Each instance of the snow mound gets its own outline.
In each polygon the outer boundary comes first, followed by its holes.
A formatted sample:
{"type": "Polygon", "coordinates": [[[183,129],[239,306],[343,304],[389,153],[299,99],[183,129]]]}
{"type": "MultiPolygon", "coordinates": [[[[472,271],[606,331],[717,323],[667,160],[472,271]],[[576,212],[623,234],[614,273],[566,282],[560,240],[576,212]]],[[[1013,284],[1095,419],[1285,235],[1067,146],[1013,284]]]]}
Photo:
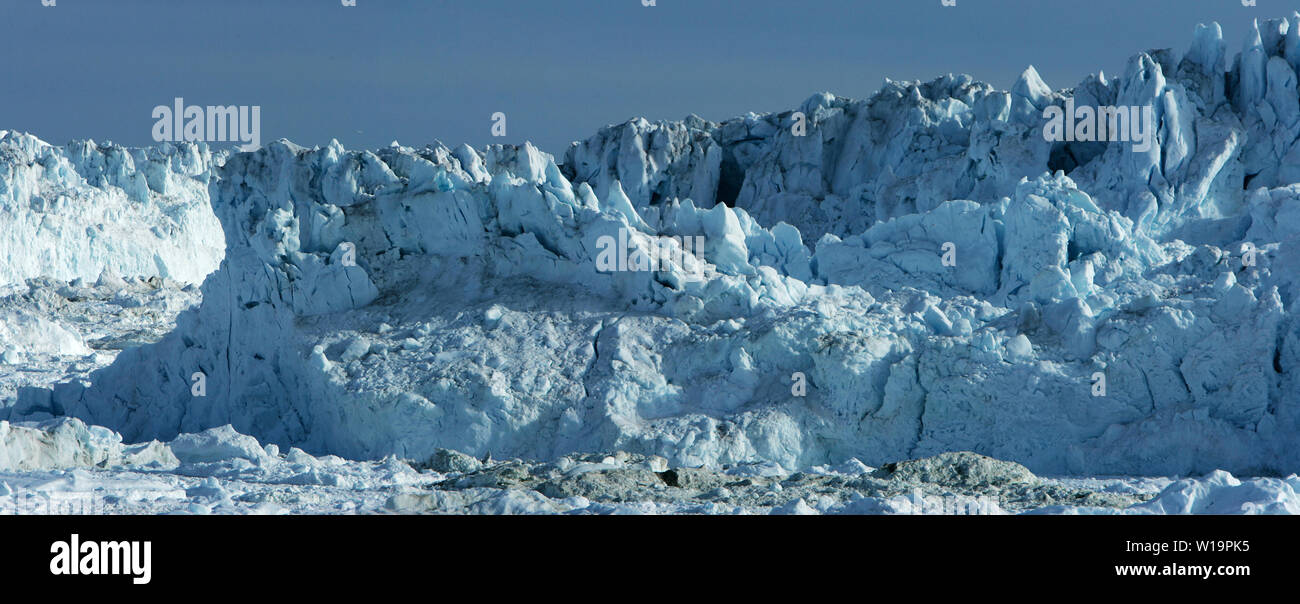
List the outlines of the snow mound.
{"type": "Polygon", "coordinates": [[[1168,487],[1152,501],[1134,507],[1130,513],[1175,514],[1300,514],[1300,497],[1296,496],[1300,488],[1300,478],[1293,474],[1286,479],[1270,478],[1258,478],[1242,481],[1225,472],[1217,471],[1201,479],[1186,479],[1178,481],[1168,487]]]}
{"type": "MultiPolygon", "coordinates": [[[[1286,478],[1266,478],[1238,479],[1228,472],[1214,471],[1204,476],[1173,481],[1148,501],[1123,508],[1105,508],[1063,505],[1047,506],[1028,512],[1035,514],[1106,514],[1139,515],[1201,514],[1228,515],[1294,515],[1300,513],[1300,477],[1294,474],[1286,478]]],[[[1128,485],[1113,485],[1125,490],[1128,485]]]]}

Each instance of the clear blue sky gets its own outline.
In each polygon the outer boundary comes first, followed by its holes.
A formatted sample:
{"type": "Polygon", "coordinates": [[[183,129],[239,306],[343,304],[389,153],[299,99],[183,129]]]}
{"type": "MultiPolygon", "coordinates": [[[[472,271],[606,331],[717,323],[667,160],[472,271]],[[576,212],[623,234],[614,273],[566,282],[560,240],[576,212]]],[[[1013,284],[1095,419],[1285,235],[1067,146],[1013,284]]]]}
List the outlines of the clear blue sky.
{"type": "Polygon", "coordinates": [[[438,139],[449,144],[501,142],[490,137],[491,113],[505,111],[509,121],[508,143],[529,140],[555,154],[604,125],[632,118],[679,119],[692,112],[715,121],[745,113],[790,109],[818,90],[859,98],[876,91],[883,79],[929,79],[948,72],[963,72],[1004,88],[1031,62],[1053,88],[1069,87],[1094,71],[1119,72],[1128,56],[1145,48],[1188,47],[1196,23],[1220,21],[1233,53],[1239,50],[1251,19],[1292,15],[1294,2],[1260,0],[1253,9],[1233,0],[959,0],[956,7],[942,7],[940,0],[658,0],[658,7],[643,7],[640,0],[358,0],[355,8],[342,7],[339,0],[57,0],[57,7],[42,7],[40,0],[0,0],[0,129],[26,130],[58,145],[79,137],[132,145],[151,144],[152,109],[179,96],[194,104],[261,105],[263,141],[284,137],[308,146],[337,138],[350,148],[382,146],[395,139],[414,146],[438,139]]]}

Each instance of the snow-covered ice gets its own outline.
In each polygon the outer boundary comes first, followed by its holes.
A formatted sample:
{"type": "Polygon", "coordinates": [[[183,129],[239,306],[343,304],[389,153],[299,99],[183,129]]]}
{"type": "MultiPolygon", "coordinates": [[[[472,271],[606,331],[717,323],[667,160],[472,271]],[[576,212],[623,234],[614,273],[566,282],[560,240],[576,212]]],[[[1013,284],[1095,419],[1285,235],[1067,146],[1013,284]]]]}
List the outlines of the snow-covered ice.
{"type": "Polygon", "coordinates": [[[485,461],[443,449],[422,464],[391,457],[373,461],[353,461],[267,445],[224,426],[169,441],[124,446],[116,433],[66,418],[35,424],[0,424],[0,513],[354,514],[359,513],[516,514],[1011,514],[1295,513],[1300,477],[1240,480],[1225,472],[1181,480],[1119,477],[1079,479],[1037,477],[1021,465],[964,453],[871,468],[854,459],[835,468],[817,467],[801,473],[740,463],[714,469],[671,467],[664,458],[619,452],[608,455],[566,455],[547,463],[504,460],[485,461]]]}
{"type": "Polygon", "coordinates": [[[1300,18],[1257,21],[1234,56],[1217,25],[1198,27],[1189,50],[1138,53],[1115,78],[1100,73],[1056,92],[1030,66],[1008,92],[953,74],[928,82],[890,82],[866,101],[817,93],[795,110],[808,119],[805,137],[793,131],[794,112],[609,126],[556,158],[532,146],[303,148],[284,140],[230,156],[190,144],[138,150],[78,142],[59,149],[22,133],[0,135],[0,219],[5,221],[0,268],[0,419],[7,420],[0,477],[11,493],[72,492],[97,479],[121,485],[121,511],[904,513],[954,507],[989,512],[1294,513],[1300,455],[1300,328],[1295,315],[1300,249],[1300,18]],[[1056,106],[1150,107],[1154,145],[1047,140],[1043,110],[1056,106]],[[1007,485],[950,484],[939,470],[963,450],[1020,465],[1007,485]],[[663,249],[675,252],[651,270],[621,270],[663,249]],[[631,260],[609,263],[607,242],[626,243],[631,260]],[[927,470],[906,479],[890,468],[904,461],[927,470]],[[810,482],[833,482],[836,497],[816,497],[810,482]],[[434,459],[458,459],[460,471],[425,468],[434,459]]]}
{"type": "Polygon", "coordinates": [[[223,255],[222,229],[209,208],[208,185],[226,152],[212,153],[204,143],[190,143],[138,149],[78,140],[64,147],[52,146],[28,134],[0,130],[0,248],[0,285],[20,283],[35,277],[96,282],[104,275],[155,276],[197,284],[216,268],[223,255]]]}

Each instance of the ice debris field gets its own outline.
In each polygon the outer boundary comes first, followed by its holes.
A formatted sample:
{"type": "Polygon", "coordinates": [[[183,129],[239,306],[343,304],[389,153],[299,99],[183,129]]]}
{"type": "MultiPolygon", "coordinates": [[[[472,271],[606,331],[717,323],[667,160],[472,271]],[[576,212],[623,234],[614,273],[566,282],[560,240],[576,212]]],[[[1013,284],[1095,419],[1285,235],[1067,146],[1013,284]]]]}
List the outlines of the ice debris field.
{"type": "Polygon", "coordinates": [[[1239,53],[1229,52],[1219,25],[1199,26],[1189,49],[1138,53],[1116,75],[1094,74],[1073,88],[1053,91],[1030,66],[1008,92],[953,74],[927,82],[889,82],[867,101],[818,93],[793,110],[716,122],[630,120],[575,143],[559,159],[530,145],[390,147],[371,152],[273,142],[252,153],[217,151],[200,142],[131,149],[88,141],[57,147],[18,131],[0,133],[0,512],[127,513],[1300,513],[1300,321],[1300,18],[1256,21],[1239,53]],[[1097,140],[1097,108],[1143,108],[1126,115],[1145,143],[1097,140]],[[1066,112],[1068,135],[1052,138],[1049,117],[1066,112]]]}

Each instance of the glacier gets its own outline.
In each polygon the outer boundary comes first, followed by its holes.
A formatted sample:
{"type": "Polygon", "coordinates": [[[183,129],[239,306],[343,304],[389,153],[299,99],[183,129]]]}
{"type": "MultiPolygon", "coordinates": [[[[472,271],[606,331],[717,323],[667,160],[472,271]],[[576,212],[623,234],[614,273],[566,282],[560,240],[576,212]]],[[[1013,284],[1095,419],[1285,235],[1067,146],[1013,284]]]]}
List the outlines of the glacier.
{"type": "MultiPolygon", "coordinates": [[[[346,150],[340,142],[309,149],[281,139],[254,152],[231,153],[192,143],[134,150],[88,142],[54,148],[27,134],[0,132],[1,280],[12,292],[0,306],[0,366],[18,367],[32,358],[65,363],[36,379],[0,378],[0,420],[7,420],[8,471],[51,472],[88,456],[130,466],[141,454],[173,472],[197,439],[214,441],[212,462],[295,476],[333,459],[359,473],[347,485],[401,473],[406,486],[429,482],[398,459],[421,465],[453,451],[479,462],[442,473],[471,487],[532,485],[506,499],[468,503],[445,493],[370,502],[389,509],[581,510],[564,479],[501,479],[514,458],[523,476],[571,475],[562,461],[658,475],[670,468],[759,469],[784,478],[818,468],[866,468],[966,451],[1015,464],[1064,484],[1099,476],[1178,477],[1115,509],[1133,513],[1293,511],[1295,472],[1300,468],[1300,330],[1295,319],[1300,235],[1300,19],[1257,20],[1234,56],[1218,24],[1197,27],[1190,49],[1140,52],[1112,79],[1101,72],[1055,92],[1030,66],[1008,92],[956,74],[925,82],[890,82],[866,101],[818,93],[793,110],[713,122],[694,116],[675,122],[627,121],[573,144],[559,159],[529,144],[346,150]],[[1049,141],[1043,134],[1044,110],[1072,105],[1152,107],[1156,143],[1144,151],[1121,143],[1049,141]],[[91,348],[58,300],[95,301],[99,313],[151,306],[168,326],[105,354],[91,348]],[[614,239],[647,256],[666,246],[680,259],[646,270],[609,270],[601,243],[614,239]],[[33,430],[70,435],[69,453],[36,453],[33,430]],[[582,453],[615,452],[657,467],[573,460],[582,453]],[[705,245],[683,251],[681,240],[697,236],[705,245]],[[296,462],[295,473],[265,468],[296,462]]],[[[876,484],[847,499],[762,505],[734,494],[715,498],[747,509],[900,513],[924,504],[876,484]]]]}
{"type": "Polygon", "coordinates": [[[95,282],[104,274],[167,278],[184,283],[200,283],[217,268],[226,248],[221,228],[210,208],[207,185],[227,151],[212,152],[205,143],[188,143],[133,150],[110,143],[101,145],[91,141],[75,141],[64,147],[54,147],[29,134],[0,130],[0,286],[17,284],[38,277],[95,282]]]}

